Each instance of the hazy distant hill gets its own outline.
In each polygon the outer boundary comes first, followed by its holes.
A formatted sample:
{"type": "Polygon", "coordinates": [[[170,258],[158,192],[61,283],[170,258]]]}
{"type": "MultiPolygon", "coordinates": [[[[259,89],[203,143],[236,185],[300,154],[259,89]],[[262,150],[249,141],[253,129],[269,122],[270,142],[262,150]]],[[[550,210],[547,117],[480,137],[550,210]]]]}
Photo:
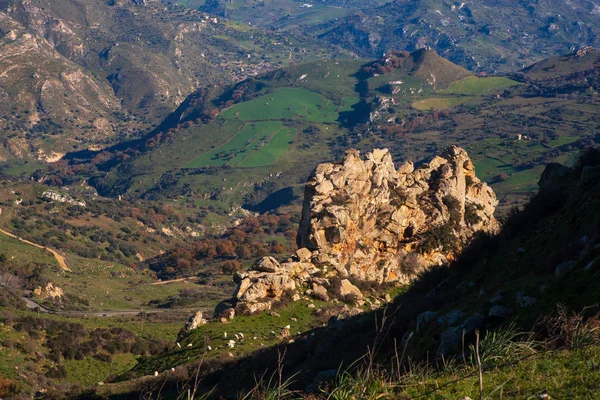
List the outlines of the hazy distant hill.
{"type": "Polygon", "coordinates": [[[431,46],[443,56],[472,70],[507,72],[525,67],[533,62],[552,55],[567,53],[570,48],[582,45],[599,45],[600,8],[595,2],[584,0],[555,1],[547,0],[532,1],[522,0],[518,1],[494,0],[460,2],[441,0],[397,0],[376,8],[368,7],[339,21],[331,21],[322,25],[320,38],[339,44],[364,56],[378,56],[387,51],[395,49],[414,49],[425,46],[431,46]]]}

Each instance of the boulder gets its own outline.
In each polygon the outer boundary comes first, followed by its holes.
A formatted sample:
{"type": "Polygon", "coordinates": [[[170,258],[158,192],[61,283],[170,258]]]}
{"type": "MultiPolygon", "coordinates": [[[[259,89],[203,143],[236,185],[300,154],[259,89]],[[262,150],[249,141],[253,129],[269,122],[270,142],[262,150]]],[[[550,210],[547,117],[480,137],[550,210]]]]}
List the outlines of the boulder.
{"type": "Polygon", "coordinates": [[[329,300],[329,296],[326,288],[316,283],[313,283],[312,288],[312,293],[311,295],[315,298],[323,301],[327,301],[329,300]]]}
{"type": "Polygon", "coordinates": [[[202,311],[197,311],[197,312],[190,316],[185,326],[185,329],[189,331],[196,329],[199,326],[206,324],[207,321],[203,318],[203,314],[202,311]]]}
{"type": "Polygon", "coordinates": [[[465,313],[461,310],[453,310],[449,312],[438,318],[437,321],[438,325],[447,327],[450,326],[454,326],[460,322],[465,316],[465,313]]]}
{"type": "Polygon", "coordinates": [[[306,262],[310,261],[312,254],[312,253],[309,249],[305,248],[301,248],[296,251],[296,255],[299,261],[302,262],[306,262]]]}
{"type": "Polygon", "coordinates": [[[441,334],[440,343],[437,350],[437,357],[445,356],[453,352],[459,351],[462,343],[463,334],[467,336],[483,325],[485,318],[482,314],[477,313],[461,324],[453,328],[449,328],[441,334]]]}
{"type": "Polygon", "coordinates": [[[347,279],[342,279],[336,287],[336,295],[341,299],[363,299],[363,295],[360,290],[347,279]]]}
{"type": "Polygon", "coordinates": [[[423,326],[428,324],[435,320],[437,316],[437,312],[431,311],[427,311],[418,315],[416,323],[416,331],[418,332],[423,326]]]}
{"type": "Polygon", "coordinates": [[[496,305],[491,308],[489,312],[488,317],[493,318],[495,318],[503,320],[508,318],[511,314],[511,310],[508,308],[500,305],[496,305]]]}
{"type": "Polygon", "coordinates": [[[270,256],[266,256],[258,260],[255,265],[253,270],[263,272],[268,272],[272,273],[279,272],[281,268],[280,264],[279,264],[275,258],[270,256]]]}
{"type": "Polygon", "coordinates": [[[568,261],[560,264],[556,267],[555,272],[555,276],[558,280],[562,278],[573,270],[577,264],[577,262],[575,261],[568,261]]]}

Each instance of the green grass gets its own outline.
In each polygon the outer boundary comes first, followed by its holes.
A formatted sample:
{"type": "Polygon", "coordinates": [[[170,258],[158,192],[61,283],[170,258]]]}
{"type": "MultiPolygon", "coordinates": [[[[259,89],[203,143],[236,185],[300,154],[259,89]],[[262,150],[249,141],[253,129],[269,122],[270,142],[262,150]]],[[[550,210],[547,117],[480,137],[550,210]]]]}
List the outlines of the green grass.
{"type": "Polygon", "coordinates": [[[4,254],[7,258],[20,263],[35,262],[41,264],[46,264],[57,270],[61,269],[60,268],[55,258],[48,252],[44,250],[9,237],[3,234],[0,234],[0,254],[4,254]]]}
{"type": "Polygon", "coordinates": [[[454,97],[447,97],[445,98],[430,98],[422,100],[417,101],[412,104],[413,108],[420,110],[443,109],[455,106],[464,102],[468,100],[466,98],[454,97]]]}
{"type": "Polygon", "coordinates": [[[236,105],[222,113],[222,118],[233,119],[237,119],[245,121],[295,119],[316,122],[329,122],[333,123],[337,120],[339,112],[349,110],[345,105],[337,106],[317,93],[308,90],[296,88],[278,88],[274,92],[254,100],[249,101],[236,105]]]}
{"type": "MultiPolygon", "coordinates": [[[[483,377],[484,397],[490,399],[536,399],[540,393],[547,392],[551,399],[589,399],[596,398],[600,384],[600,369],[596,367],[600,361],[600,348],[595,346],[585,350],[565,350],[534,357],[507,367],[485,371],[483,377]]],[[[407,379],[402,394],[409,396],[417,396],[429,393],[425,398],[436,400],[463,398],[467,395],[471,398],[479,398],[479,383],[476,375],[465,378],[464,370],[462,374],[452,373],[445,373],[414,376],[415,379],[407,379]]]]}
{"type": "MultiPolygon", "coordinates": [[[[247,355],[259,349],[279,343],[283,340],[278,335],[281,329],[286,325],[290,325],[290,332],[292,336],[322,325],[313,313],[315,309],[307,308],[308,301],[300,301],[276,310],[280,317],[273,316],[268,312],[260,313],[250,316],[237,316],[232,320],[225,323],[216,322],[203,325],[186,335],[181,341],[181,349],[175,347],[167,353],[150,357],[135,367],[134,371],[140,374],[149,374],[156,370],[165,370],[177,365],[186,364],[205,356],[210,358],[221,356],[230,352],[235,356],[247,355]],[[234,334],[240,332],[244,333],[245,341],[237,341],[236,347],[232,348],[226,347],[227,341],[234,338],[234,334]],[[204,346],[209,345],[214,349],[208,354],[204,346]],[[224,338],[225,331],[229,335],[224,338]],[[192,344],[191,349],[186,346],[192,344]],[[297,322],[290,319],[296,318],[297,322]],[[275,331],[276,335],[270,333],[275,331]]],[[[318,307],[324,303],[314,300],[314,304],[318,307]]]]}
{"type": "Polygon", "coordinates": [[[287,150],[290,142],[294,137],[295,131],[289,128],[283,128],[276,132],[268,142],[251,153],[236,165],[240,167],[249,167],[266,166],[274,164],[287,150]]]}
{"type": "Polygon", "coordinates": [[[137,362],[134,355],[129,353],[113,355],[111,362],[104,362],[92,357],[86,357],[82,360],[65,360],[62,364],[65,368],[67,372],[66,381],[80,385],[84,387],[88,387],[104,381],[111,375],[118,375],[125,372],[133,367],[137,362]]]}
{"type": "Polygon", "coordinates": [[[454,83],[447,89],[441,92],[445,93],[463,95],[481,95],[494,90],[502,89],[519,84],[517,82],[505,77],[489,77],[485,78],[469,77],[454,83]]]}
{"type": "Polygon", "coordinates": [[[234,166],[243,161],[245,157],[253,152],[264,141],[273,135],[279,132],[282,127],[282,123],[274,121],[260,121],[258,122],[248,123],[230,139],[223,145],[207,153],[201,155],[192,161],[184,165],[184,168],[196,168],[210,166],[221,166],[226,164],[234,166]]]}

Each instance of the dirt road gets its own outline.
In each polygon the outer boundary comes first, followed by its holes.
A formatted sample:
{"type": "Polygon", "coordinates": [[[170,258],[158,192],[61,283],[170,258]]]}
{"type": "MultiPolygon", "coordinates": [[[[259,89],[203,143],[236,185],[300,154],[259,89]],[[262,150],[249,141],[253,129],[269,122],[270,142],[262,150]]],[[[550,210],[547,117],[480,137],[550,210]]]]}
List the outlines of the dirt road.
{"type": "MultiPolygon", "coordinates": [[[[18,240],[22,242],[33,246],[47,251],[51,253],[55,258],[63,271],[72,272],[72,270],[67,266],[65,258],[60,254],[56,251],[52,249],[32,242],[19,237],[3,229],[0,229],[0,233],[10,237],[18,240]]],[[[1,210],[0,213],[1,215],[1,210]]]]}

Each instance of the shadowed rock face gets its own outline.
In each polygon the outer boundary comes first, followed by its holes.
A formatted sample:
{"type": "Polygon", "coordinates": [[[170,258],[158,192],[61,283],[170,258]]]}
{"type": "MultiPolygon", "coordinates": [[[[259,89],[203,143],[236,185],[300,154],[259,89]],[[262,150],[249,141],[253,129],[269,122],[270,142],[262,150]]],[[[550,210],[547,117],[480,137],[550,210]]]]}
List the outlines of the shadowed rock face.
{"type": "Polygon", "coordinates": [[[249,271],[237,274],[234,279],[238,286],[233,298],[238,310],[249,313],[266,310],[285,293],[294,299],[300,292],[322,299],[331,296],[361,298],[362,294],[347,278],[355,281],[406,283],[430,266],[443,264],[453,259],[465,243],[478,231],[493,233],[500,227],[493,215],[498,202],[492,189],[476,177],[473,164],[464,149],[451,146],[432,160],[416,169],[410,161],[396,169],[387,149],[371,151],[363,161],[358,151],[350,149],[341,163],[319,165],[307,183],[301,221],[297,237],[298,249],[295,259],[281,264],[271,257],[264,257],[249,271]]]}
{"type": "Polygon", "coordinates": [[[382,282],[407,281],[416,273],[434,264],[441,264],[454,257],[457,250],[477,231],[494,232],[499,226],[493,215],[497,202],[494,191],[476,177],[473,164],[465,150],[451,146],[428,163],[416,169],[410,161],[396,169],[387,149],[375,150],[367,154],[364,161],[357,150],[349,150],[341,163],[336,164],[328,163],[319,165],[307,183],[300,227],[297,237],[298,246],[313,250],[313,261],[317,266],[328,265],[342,276],[352,276],[361,280],[382,282]],[[444,226],[449,245],[430,242],[431,232],[444,226]]]}

